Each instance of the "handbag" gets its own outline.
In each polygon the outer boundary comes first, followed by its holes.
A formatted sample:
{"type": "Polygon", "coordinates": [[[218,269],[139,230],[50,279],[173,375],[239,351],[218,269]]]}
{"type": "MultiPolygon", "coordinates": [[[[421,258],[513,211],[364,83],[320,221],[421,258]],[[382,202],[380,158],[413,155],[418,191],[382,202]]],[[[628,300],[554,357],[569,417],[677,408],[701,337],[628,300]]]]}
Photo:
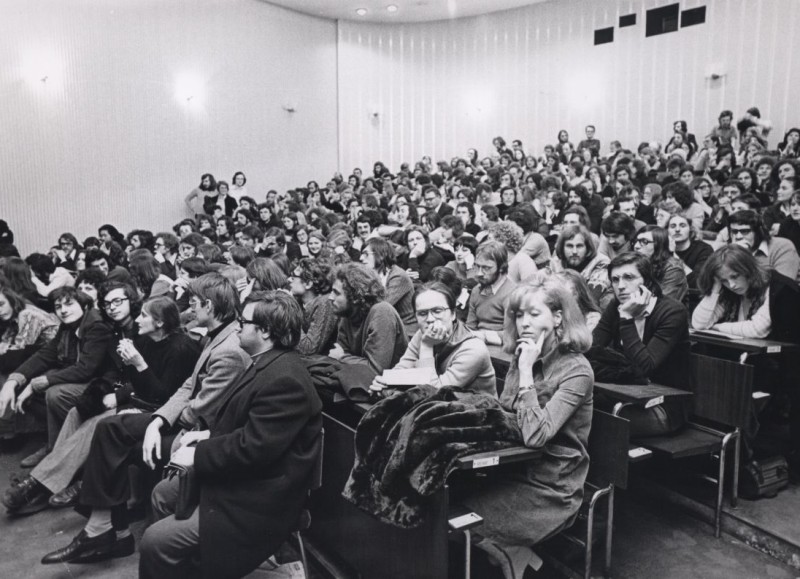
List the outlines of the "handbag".
{"type": "Polygon", "coordinates": [[[787,461],[782,455],[768,458],[750,461],[744,464],[740,471],[739,488],[739,494],[743,499],[754,500],[761,498],[773,498],[783,489],[787,487],[789,482],[789,470],[787,461]]]}
{"type": "Polygon", "coordinates": [[[175,520],[185,520],[189,518],[199,504],[200,496],[200,487],[193,466],[188,466],[178,465],[171,462],[164,468],[163,479],[170,480],[178,477],[178,490],[174,514],[175,520]]]}

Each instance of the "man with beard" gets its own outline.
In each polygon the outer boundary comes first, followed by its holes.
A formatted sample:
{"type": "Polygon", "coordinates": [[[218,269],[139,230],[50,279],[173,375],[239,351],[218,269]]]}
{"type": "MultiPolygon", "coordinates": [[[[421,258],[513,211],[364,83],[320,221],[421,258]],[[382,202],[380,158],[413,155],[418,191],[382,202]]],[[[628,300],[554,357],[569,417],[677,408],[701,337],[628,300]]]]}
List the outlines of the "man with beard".
{"type": "Polygon", "coordinates": [[[468,316],[466,324],[469,329],[486,343],[492,345],[501,345],[505,314],[505,308],[508,297],[517,286],[507,277],[508,269],[508,255],[505,246],[497,241],[490,241],[482,244],[477,250],[474,267],[477,272],[478,285],[474,287],[470,295],[468,316]]]}
{"type": "Polygon", "coordinates": [[[602,238],[597,251],[611,259],[622,253],[632,250],[631,243],[631,239],[635,232],[635,224],[633,219],[624,213],[617,211],[613,211],[604,219],[601,225],[602,238]]]}
{"type": "Polygon", "coordinates": [[[349,263],[341,266],[335,271],[330,296],[334,312],[339,318],[338,339],[336,344],[327,355],[346,364],[359,364],[368,366],[375,375],[381,374],[385,369],[391,368],[400,360],[407,346],[407,338],[402,320],[393,306],[384,300],[385,290],[376,272],[361,264],[349,263]]]}
{"type": "Polygon", "coordinates": [[[556,246],[555,254],[551,260],[550,267],[552,273],[558,273],[566,269],[576,270],[586,281],[602,309],[606,307],[613,297],[606,271],[609,261],[608,257],[598,252],[591,234],[584,225],[565,227],[560,233],[556,246]]]}

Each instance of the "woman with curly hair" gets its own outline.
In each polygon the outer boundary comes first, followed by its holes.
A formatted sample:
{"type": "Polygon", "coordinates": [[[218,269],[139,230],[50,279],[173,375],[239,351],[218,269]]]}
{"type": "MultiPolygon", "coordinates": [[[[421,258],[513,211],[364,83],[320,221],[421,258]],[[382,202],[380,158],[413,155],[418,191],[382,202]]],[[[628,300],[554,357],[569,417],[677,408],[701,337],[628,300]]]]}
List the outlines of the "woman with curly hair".
{"type": "Polygon", "coordinates": [[[334,312],[330,297],[331,285],[330,274],[333,267],[329,259],[302,258],[295,266],[289,279],[290,290],[293,296],[301,303],[303,310],[303,328],[297,350],[304,355],[327,354],[335,343],[338,319],[334,312]]]}
{"type": "Polygon", "coordinates": [[[510,221],[499,221],[488,228],[486,241],[497,241],[503,244],[508,252],[508,278],[516,284],[526,281],[533,277],[538,269],[535,263],[530,256],[520,250],[523,244],[524,236],[521,227],[510,221]]]}

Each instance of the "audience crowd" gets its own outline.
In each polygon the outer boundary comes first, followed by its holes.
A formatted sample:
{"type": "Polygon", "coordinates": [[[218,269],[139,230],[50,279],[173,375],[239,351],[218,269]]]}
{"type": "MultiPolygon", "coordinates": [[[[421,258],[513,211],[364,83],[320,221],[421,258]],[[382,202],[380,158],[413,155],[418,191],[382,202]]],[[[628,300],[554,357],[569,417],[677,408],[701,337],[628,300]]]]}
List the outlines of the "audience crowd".
{"type": "MultiPolygon", "coordinates": [[[[47,432],[47,444],[22,462],[30,470],[2,498],[9,512],[18,515],[72,505],[88,518],[85,528],[68,546],[44,557],[43,563],[93,561],[133,554],[135,547],[127,524],[132,507],[152,499],[154,518],[139,547],[141,577],[178,577],[200,559],[203,576],[240,577],[271,555],[292,527],[309,483],[320,432],[321,406],[311,367],[323,358],[382,401],[391,391],[386,370],[428,368],[430,387],[493,398],[518,420],[525,445],[561,449],[523,479],[479,491],[464,501],[484,515],[482,548],[511,567],[526,559],[526,548],[565,527],[577,511],[588,464],[587,444],[592,408],[610,404],[592,393],[593,379],[627,376],[686,388],[690,330],[712,330],[743,338],[767,338],[800,344],[800,129],[794,127],[770,144],[771,124],[753,107],[737,120],[727,109],[699,141],[682,119],[674,123],[666,140],[604,146],[594,125],[575,146],[566,130],[540,152],[497,136],[490,150],[436,162],[429,157],[391,169],[382,163],[283,192],[270,190],[262,200],[251,197],[244,172],[236,172],[229,183],[207,173],[184,199],[190,216],[167,231],[135,229],[125,234],[109,223],[84,240],[63,232],[47,250],[20,258],[10,225],[0,220],[0,436],[5,447],[30,432],[47,432]],[[196,509],[181,513],[174,479],[150,476],[168,464],[194,468],[201,489],[196,509]],[[513,356],[503,392],[498,392],[490,355],[493,346],[513,356]],[[129,476],[130,464],[144,466],[142,480],[129,476]],[[248,536],[271,537],[255,546],[248,536]]],[[[760,419],[789,422],[789,460],[794,477],[800,474],[800,400],[795,361],[755,360],[757,386],[774,396],[760,419]]],[[[675,403],[625,411],[636,436],[663,435],[682,428],[688,408],[675,403]]],[[[756,426],[745,435],[745,456],[758,432],[756,426]]]]}

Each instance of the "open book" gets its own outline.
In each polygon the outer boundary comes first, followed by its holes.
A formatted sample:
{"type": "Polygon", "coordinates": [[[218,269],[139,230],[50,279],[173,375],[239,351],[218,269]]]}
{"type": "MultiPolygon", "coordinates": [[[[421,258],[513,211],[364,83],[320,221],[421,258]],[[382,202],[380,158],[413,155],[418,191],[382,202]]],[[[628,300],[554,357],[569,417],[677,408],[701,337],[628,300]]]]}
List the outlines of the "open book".
{"type": "Polygon", "coordinates": [[[736,340],[740,338],[731,334],[729,334],[715,330],[709,330],[692,330],[691,333],[693,335],[705,336],[725,339],[730,340],[736,340]]]}
{"type": "Polygon", "coordinates": [[[382,375],[383,380],[388,387],[392,387],[413,386],[425,384],[431,384],[436,381],[437,377],[435,368],[429,367],[426,368],[390,369],[384,371],[382,375]]]}

